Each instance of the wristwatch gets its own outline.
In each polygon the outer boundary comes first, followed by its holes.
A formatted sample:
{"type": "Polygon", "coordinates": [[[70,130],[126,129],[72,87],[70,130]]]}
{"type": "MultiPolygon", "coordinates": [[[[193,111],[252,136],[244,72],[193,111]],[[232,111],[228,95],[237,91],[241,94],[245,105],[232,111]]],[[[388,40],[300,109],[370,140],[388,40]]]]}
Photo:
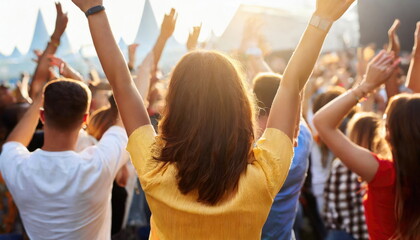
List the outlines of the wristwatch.
{"type": "Polygon", "coordinates": [[[95,6],[89,9],[85,12],[86,17],[90,16],[91,15],[95,14],[104,10],[105,10],[105,7],[101,5],[97,5],[99,6],[95,6]]]}
{"type": "Polygon", "coordinates": [[[309,23],[311,25],[324,31],[328,31],[332,25],[333,22],[331,21],[316,15],[313,15],[309,23]]]}

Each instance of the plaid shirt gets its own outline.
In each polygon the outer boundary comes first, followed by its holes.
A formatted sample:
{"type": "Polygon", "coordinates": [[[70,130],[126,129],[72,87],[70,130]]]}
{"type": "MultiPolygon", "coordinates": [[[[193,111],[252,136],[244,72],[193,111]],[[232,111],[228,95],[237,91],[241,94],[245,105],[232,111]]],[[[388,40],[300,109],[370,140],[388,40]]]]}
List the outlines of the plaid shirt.
{"type": "Polygon", "coordinates": [[[325,200],[324,211],[325,215],[324,215],[326,226],[329,229],[343,230],[352,235],[357,240],[368,240],[369,238],[364,212],[363,199],[364,192],[359,181],[359,177],[348,169],[340,160],[337,159],[333,161],[331,172],[326,184],[324,195],[325,200]]]}

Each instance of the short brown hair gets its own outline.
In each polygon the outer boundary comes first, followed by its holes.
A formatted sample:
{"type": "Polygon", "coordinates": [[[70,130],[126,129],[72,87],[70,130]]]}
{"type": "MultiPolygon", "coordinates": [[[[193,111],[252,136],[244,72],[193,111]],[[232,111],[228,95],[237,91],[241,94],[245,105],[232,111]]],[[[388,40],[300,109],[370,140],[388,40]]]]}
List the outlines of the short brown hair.
{"type": "Polygon", "coordinates": [[[83,116],[87,113],[91,98],[91,93],[87,86],[83,82],[62,78],[49,82],[44,88],[44,111],[46,124],[51,127],[62,130],[69,130],[78,126],[83,122],[83,116]]]}
{"type": "Polygon", "coordinates": [[[259,109],[259,116],[269,115],[270,110],[275,96],[279,87],[282,76],[278,74],[272,73],[261,73],[256,76],[253,81],[253,90],[255,94],[257,101],[259,109]]]}

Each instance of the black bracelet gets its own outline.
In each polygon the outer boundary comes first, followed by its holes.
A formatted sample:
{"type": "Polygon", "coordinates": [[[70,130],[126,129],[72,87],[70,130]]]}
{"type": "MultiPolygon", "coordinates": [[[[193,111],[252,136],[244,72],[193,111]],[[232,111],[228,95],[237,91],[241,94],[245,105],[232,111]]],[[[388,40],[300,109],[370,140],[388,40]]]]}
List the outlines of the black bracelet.
{"type": "Polygon", "coordinates": [[[95,6],[89,9],[85,12],[86,17],[90,16],[91,15],[95,14],[104,10],[105,10],[105,7],[101,5],[97,5],[99,6],[95,6]]]}

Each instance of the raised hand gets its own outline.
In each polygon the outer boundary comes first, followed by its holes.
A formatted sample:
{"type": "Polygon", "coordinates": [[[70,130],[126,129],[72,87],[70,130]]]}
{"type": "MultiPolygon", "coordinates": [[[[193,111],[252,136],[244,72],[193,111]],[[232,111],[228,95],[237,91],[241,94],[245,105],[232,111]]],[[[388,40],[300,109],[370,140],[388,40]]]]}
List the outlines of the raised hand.
{"type": "Polygon", "coordinates": [[[399,19],[395,19],[394,23],[388,31],[388,34],[389,42],[387,51],[390,52],[394,52],[396,57],[398,57],[400,52],[400,43],[398,35],[396,33],[400,25],[400,21],[399,19]]]}
{"type": "Polygon", "coordinates": [[[161,30],[160,34],[162,38],[168,39],[171,37],[174,31],[176,25],[177,19],[177,14],[174,8],[172,8],[170,14],[165,14],[163,21],[161,25],[161,30]]]}
{"type": "Polygon", "coordinates": [[[361,84],[367,85],[367,91],[372,91],[388,80],[392,74],[396,69],[400,62],[400,59],[395,59],[395,55],[393,52],[389,53],[383,50],[378,55],[374,57],[368,65],[365,81],[361,84]]]}
{"type": "Polygon", "coordinates": [[[198,43],[198,39],[201,31],[202,24],[199,25],[201,26],[197,26],[193,27],[193,32],[188,34],[190,35],[189,36],[186,44],[188,51],[192,51],[192,50],[196,49],[198,43]]]}
{"type": "Polygon", "coordinates": [[[316,7],[315,15],[317,15],[323,18],[335,21],[339,19],[355,0],[317,0],[316,7]]]}
{"type": "Polygon", "coordinates": [[[103,1],[101,0],[72,0],[72,2],[84,12],[85,12],[91,8],[95,6],[102,5],[103,5],[103,1]]]}
{"type": "Polygon", "coordinates": [[[50,67],[57,67],[59,70],[59,72],[62,76],[64,71],[65,65],[66,63],[60,58],[54,56],[54,55],[50,55],[48,56],[50,67]]]}
{"type": "Polygon", "coordinates": [[[51,40],[52,39],[59,41],[67,26],[68,20],[68,18],[67,13],[63,13],[61,3],[56,3],[55,5],[57,14],[56,19],[55,29],[53,35],[51,36],[51,40]]]}
{"type": "Polygon", "coordinates": [[[60,58],[56,57],[53,55],[48,55],[48,59],[49,61],[50,67],[57,67],[59,70],[59,74],[67,78],[70,78],[76,80],[83,81],[83,78],[80,73],[75,70],[68,64],[63,60],[60,58]]]}

